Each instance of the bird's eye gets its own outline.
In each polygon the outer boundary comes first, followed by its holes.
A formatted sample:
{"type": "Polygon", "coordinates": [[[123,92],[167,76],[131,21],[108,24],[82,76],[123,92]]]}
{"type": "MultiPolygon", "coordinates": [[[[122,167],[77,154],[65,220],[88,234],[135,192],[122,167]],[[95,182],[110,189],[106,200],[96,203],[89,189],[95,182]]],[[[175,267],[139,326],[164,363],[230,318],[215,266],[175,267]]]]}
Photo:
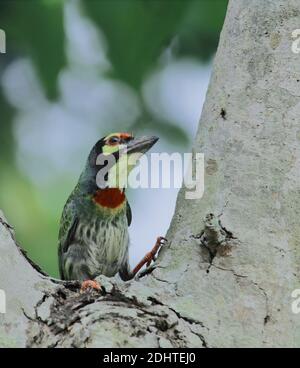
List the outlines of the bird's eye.
{"type": "Polygon", "coordinates": [[[114,136],[110,138],[109,139],[108,143],[111,145],[115,145],[115,144],[119,143],[119,138],[116,136],[114,136]]]}

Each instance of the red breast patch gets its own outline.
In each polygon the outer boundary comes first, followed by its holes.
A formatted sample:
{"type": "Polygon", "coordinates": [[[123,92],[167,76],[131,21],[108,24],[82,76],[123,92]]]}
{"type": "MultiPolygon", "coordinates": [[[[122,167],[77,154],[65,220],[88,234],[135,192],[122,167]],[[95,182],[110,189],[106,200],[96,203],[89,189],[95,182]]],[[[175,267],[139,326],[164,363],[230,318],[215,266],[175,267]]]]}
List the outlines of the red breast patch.
{"type": "Polygon", "coordinates": [[[115,208],[119,207],[125,200],[125,196],[124,192],[117,188],[105,188],[107,189],[102,189],[97,191],[93,197],[94,202],[95,202],[101,206],[114,209],[115,208]]]}

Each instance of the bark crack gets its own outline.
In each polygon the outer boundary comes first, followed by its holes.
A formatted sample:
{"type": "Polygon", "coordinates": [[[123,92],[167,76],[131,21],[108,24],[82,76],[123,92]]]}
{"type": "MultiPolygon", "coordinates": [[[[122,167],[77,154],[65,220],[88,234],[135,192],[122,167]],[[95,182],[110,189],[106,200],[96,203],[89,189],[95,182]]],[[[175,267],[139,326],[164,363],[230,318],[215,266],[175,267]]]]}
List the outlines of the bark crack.
{"type": "Polygon", "coordinates": [[[83,346],[87,344],[91,335],[84,333],[86,330],[83,320],[88,319],[89,327],[95,323],[100,324],[112,320],[121,326],[125,323],[130,324],[133,331],[132,336],[139,337],[148,334],[155,335],[158,339],[163,338],[167,340],[175,347],[184,347],[188,346],[188,339],[184,332],[184,328],[188,330],[190,334],[195,335],[201,340],[202,346],[207,347],[205,339],[199,331],[193,329],[193,325],[204,327],[202,323],[183,316],[173,309],[161,303],[155,298],[150,297],[144,302],[134,295],[126,295],[126,285],[123,284],[124,290],[119,290],[118,286],[114,284],[110,290],[100,295],[96,292],[80,294],[72,289],[62,286],[58,287],[54,293],[44,295],[34,307],[35,314],[35,318],[27,317],[29,321],[28,336],[27,346],[45,346],[49,347],[60,346],[83,346]],[[45,306],[51,300],[49,307],[49,315],[44,320],[40,314],[41,307],[45,306]],[[76,342],[70,337],[75,331],[81,331],[76,342]],[[95,303],[100,305],[96,308],[90,308],[89,306],[95,303]],[[186,323],[185,327],[181,326],[180,319],[186,323]],[[132,313],[136,313],[136,317],[133,317],[132,313]],[[146,327],[142,327],[146,322],[146,327]]]}
{"type": "Polygon", "coordinates": [[[271,320],[271,318],[269,303],[269,298],[264,288],[259,285],[256,282],[252,281],[252,282],[261,292],[265,299],[265,305],[266,311],[264,319],[264,326],[268,324],[267,323],[271,320]]]}
{"type": "Polygon", "coordinates": [[[174,312],[178,319],[181,319],[188,323],[190,325],[189,327],[192,333],[198,336],[202,342],[202,346],[204,347],[208,347],[207,343],[204,336],[198,332],[193,331],[191,327],[193,326],[191,325],[197,325],[201,327],[201,328],[205,328],[208,332],[209,330],[209,328],[205,327],[203,323],[200,321],[193,319],[194,318],[184,316],[173,308],[166,304],[165,304],[153,297],[149,297],[148,299],[154,303],[160,305],[165,306],[168,308],[173,312],[174,312]]]}
{"type": "MultiPolygon", "coordinates": [[[[269,305],[269,299],[267,294],[265,290],[257,283],[252,280],[249,280],[249,282],[259,289],[264,297],[265,301],[265,307],[266,311],[265,316],[263,320],[263,325],[265,326],[271,319],[271,317],[269,305]]],[[[223,271],[231,272],[235,277],[240,278],[248,278],[248,275],[244,275],[238,274],[232,269],[229,269],[218,266],[212,263],[211,266],[212,267],[216,268],[223,271]]]]}
{"type": "Polygon", "coordinates": [[[233,275],[239,278],[246,278],[249,276],[245,275],[237,274],[233,269],[229,269],[218,266],[216,266],[216,265],[212,263],[211,266],[212,267],[216,268],[223,271],[227,271],[233,273],[233,275]]]}

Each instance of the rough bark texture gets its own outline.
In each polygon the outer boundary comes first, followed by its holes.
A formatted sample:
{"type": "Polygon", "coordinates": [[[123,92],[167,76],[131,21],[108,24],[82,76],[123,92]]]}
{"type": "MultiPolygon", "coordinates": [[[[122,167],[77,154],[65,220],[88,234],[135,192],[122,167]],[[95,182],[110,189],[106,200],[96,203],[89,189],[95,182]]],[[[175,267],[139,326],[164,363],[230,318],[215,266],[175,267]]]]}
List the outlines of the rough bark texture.
{"type": "Polygon", "coordinates": [[[176,211],[168,235],[169,245],[161,251],[155,270],[138,281],[123,283],[115,279],[100,278],[107,295],[79,295],[76,285],[60,283],[40,274],[24,257],[15,244],[12,233],[3,216],[0,225],[0,287],[7,292],[7,314],[0,316],[0,346],[132,347],[249,347],[300,346],[300,317],[291,312],[291,292],[299,287],[300,239],[299,213],[300,209],[299,181],[300,163],[300,130],[298,121],[300,114],[300,56],[291,52],[291,32],[300,25],[300,4],[298,0],[235,0],[230,2],[214,65],[213,72],[194,147],[195,152],[203,152],[206,158],[205,191],[202,200],[186,200],[184,189],[179,194],[176,211]]]}

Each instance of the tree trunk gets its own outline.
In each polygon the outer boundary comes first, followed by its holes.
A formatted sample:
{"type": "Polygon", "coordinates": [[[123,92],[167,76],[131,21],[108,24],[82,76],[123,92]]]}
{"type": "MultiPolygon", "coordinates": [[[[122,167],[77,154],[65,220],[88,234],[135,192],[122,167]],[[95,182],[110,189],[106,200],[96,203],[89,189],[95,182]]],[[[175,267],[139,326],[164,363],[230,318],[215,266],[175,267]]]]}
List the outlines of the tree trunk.
{"type": "Polygon", "coordinates": [[[230,2],[194,147],[194,152],[205,153],[205,192],[203,198],[196,200],[185,199],[185,188],[180,192],[174,217],[167,235],[170,244],[161,251],[154,271],[138,280],[126,283],[100,276],[100,282],[105,286],[106,296],[79,294],[75,284],[59,282],[43,275],[26,260],[15,243],[12,231],[2,216],[0,227],[0,288],[7,292],[7,313],[0,315],[0,346],[131,347],[300,347],[300,317],[292,312],[292,291],[300,286],[299,274],[300,256],[300,194],[299,181],[300,159],[300,131],[298,120],[300,113],[300,56],[292,52],[292,31],[300,26],[300,4],[298,0],[235,0],[230,2]]]}

